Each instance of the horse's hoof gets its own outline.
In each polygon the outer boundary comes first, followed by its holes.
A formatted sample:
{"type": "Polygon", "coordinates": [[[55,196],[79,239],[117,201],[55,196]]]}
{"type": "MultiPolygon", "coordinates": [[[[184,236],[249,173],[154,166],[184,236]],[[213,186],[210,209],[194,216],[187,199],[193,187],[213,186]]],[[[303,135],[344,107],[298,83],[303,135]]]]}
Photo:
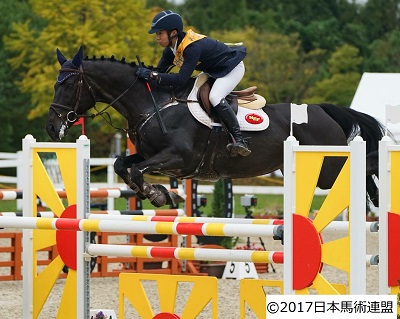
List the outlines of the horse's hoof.
{"type": "Polygon", "coordinates": [[[153,206],[158,207],[159,207],[163,206],[167,204],[167,197],[165,193],[160,189],[157,187],[153,187],[156,186],[145,182],[143,186],[143,195],[145,195],[153,206]]]}
{"type": "Polygon", "coordinates": [[[154,197],[154,198],[150,200],[150,202],[153,206],[158,207],[159,207],[163,206],[167,204],[167,200],[165,196],[161,193],[160,193],[156,196],[151,196],[154,197]]]}
{"type": "MultiPolygon", "coordinates": [[[[169,192],[168,194],[171,201],[171,203],[169,204],[177,205],[177,204],[185,202],[185,198],[184,198],[176,193],[174,192],[169,192]]],[[[168,200],[167,201],[168,203],[168,200]]]]}
{"type": "Polygon", "coordinates": [[[163,185],[159,184],[153,184],[152,186],[165,195],[166,199],[166,204],[170,205],[174,205],[185,202],[185,198],[184,198],[176,193],[168,190],[163,185]]]}
{"type": "Polygon", "coordinates": [[[369,198],[369,199],[375,207],[379,207],[379,198],[373,197],[375,198],[369,198]]]}

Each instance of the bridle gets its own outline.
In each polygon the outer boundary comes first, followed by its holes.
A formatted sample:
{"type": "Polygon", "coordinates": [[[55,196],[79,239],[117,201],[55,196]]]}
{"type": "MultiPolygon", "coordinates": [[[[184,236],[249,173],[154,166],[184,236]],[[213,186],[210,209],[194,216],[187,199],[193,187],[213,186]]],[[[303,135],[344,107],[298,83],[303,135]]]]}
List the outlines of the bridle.
{"type": "Polygon", "coordinates": [[[57,115],[61,120],[64,115],[58,112],[57,108],[69,111],[66,115],[66,123],[72,123],[76,121],[82,117],[95,117],[91,115],[86,115],[84,114],[78,115],[77,112],[80,102],[82,94],[83,84],[86,83],[95,103],[97,101],[92,88],[85,76],[82,65],[81,65],[79,69],[65,68],[60,68],[59,73],[65,72],[69,72],[71,76],[75,75],[79,75],[78,86],[76,94],[76,101],[74,107],[66,106],[62,104],[51,102],[50,107],[57,115]]]}
{"type": "Polygon", "coordinates": [[[56,109],[61,109],[69,111],[66,115],[65,125],[69,126],[68,123],[73,123],[79,119],[83,117],[92,118],[92,119],[100,115],[114,128],[121,130],[126,130],[114,126],[112,123],[110,118],[108,119],[104,117],[104,114],[109,114],[105,111],[110,107],[128,92],[138,80],[138,75],[135,79],[127,89],[110,103],[100,111],[97,111],[96,107],[94,106],[97,112],[93,114],[78,114],[77,111],[81,100],[83,85],[85,82],[96,105],[96,98],[93,90],[91,86],[84,73],[82,64],[79,69],[65,68],[61,68],[58,73],[66,72],[70,72],[70,76],[79,75],[78,86],[76,94],[76,101],[74,107],[67,106],[54,102],[50,104],[50,109],[54,111],[61,120],[64,116],[56,109]]]}

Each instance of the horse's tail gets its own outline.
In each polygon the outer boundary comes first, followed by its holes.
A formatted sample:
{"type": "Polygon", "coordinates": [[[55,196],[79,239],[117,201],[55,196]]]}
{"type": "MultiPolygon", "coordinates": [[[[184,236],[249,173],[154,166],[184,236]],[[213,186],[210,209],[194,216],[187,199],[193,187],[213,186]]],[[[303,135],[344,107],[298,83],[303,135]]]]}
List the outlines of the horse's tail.
{"type": "Polygon", "coordinates": [[[348,140],[351,141],[356,136],[361,136],[366,143],[366,150],[367,154],[373,151],[377,151],[379,146],[379,142],[385,134],[385,127],[380,121],[369,115],[355,110],[348,107],[343,107],[325,103],[323,104],[319,104],[321,108],[341,126],[348,140]]]}

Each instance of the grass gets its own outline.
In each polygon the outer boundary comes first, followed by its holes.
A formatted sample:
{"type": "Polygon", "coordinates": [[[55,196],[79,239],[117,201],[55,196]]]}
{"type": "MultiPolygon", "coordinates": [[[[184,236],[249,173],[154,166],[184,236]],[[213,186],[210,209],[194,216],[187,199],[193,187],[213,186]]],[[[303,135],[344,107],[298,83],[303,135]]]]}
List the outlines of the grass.
{"type": "MultiPolygon", "coordinates": [[[[253,214],[279,214],[279,212],[283,212],[283,195],[255,195],[257,198],[257,206],[250,209],[253,214]]],[[[245,215],[246,213],[245,208],[241,206],[240,201],[240,197],[245,194],[234,194],[234,211],[236,215],[245,215]]],[[[211,216],[211,205],[213,197],[212,194],[205,194],[207,201],[207,207],[201,207],[200,210],[204,214],[201,216],[211,216]]],[[[313,210],[318,210],[322,204],[326,196],[316,196],[313,201],[311,208],[313,210]]],[[[152,206],[147,202],[143,205],[145,209],[146,208],[151,209],[152,206]]]]}
{"type": "MultiPolygon", "coordinates": [[[[257,206],[250,208],[253,214],[277,213],[283,211],[283,195],[255,195],[257,198],[257,206]]],[[[16,211],[16,202],[9,200],[0,200],[0,212],[5,212],[7,211],[12,212],[16,211]]],[[[234,194],[234,211],[236,215],[245,215],[245,210],[240,204],[240,196],[243,196],[243,194],[234,194]]],[[[211,206],[213,195],[211,194],[206,194],[204,195],[207,199],[207,207],[201,207],[200,210],[203,213],[202,216],[211,216],[211,206]]],[[[322,204],[326,196],[315,196],[312,203],[311,208],[313,210],[318,210],[322,204]]],[[[126,200],[122,198],[115,200],[115,209],[120,210],[126,210],[126,200]]],[[[142,202],[143,206],[143,209],[156,209],[147,200],[142,202]]],[[[165,206],[160,209],[169,207],[165,206]]]]}
{"type": "Polygon", "coordinates": [[[16,210],[16,203],[15,201],[7,200],[0,200],[0,212],[15,212],[16,210]]]}
{"type": "MultiPolygon", "coordinates": [[[[254,194],[257,198],[257,206],[251,208],[252,214],[278,213],[283,211],[283,195],[260,195],[254,194]]],[[[233,185],[274,186],[281,186],[283,182],[281,178],[260,177],[259,178],[237,179],[233,180],[233,185]]],[[[10,211],[11,212],[16,211],[16,201],[0,200],[0,212],[10,211]]],[[[158,183],[169,184],[169,178],[161,175],[145,175],[146,180],[151,183],[158,183]]],[[[245,194],[234,194],[234,211],[236,215],[245,215],[245,209],[240,204],[240,197],[245,194]]],[[[207,206],[199,209],[202,213],[202,216],[211,216],[211,205],[213,198],[213,194],[203,194],[207,199],[207,206]]],[[[311,206],[311,210],[318,210],[325,198],[325,196],[315,196],[311,206]]],[[[115,199],[115,209],[120,210],[126,210],[126,199],[115,199]]],[[[96,173],[91,175],[91,181],[104,181],[104,175],[96,173]]],[[[147,200],[142,202],[143,205],[143,209],[155,209],[147,200]]],[[[168,205],[160,208],[168,208],[168,205]]],[[[97,198],[95,202],[99,202],[97,198]]],[[[214,183],[208,183],[212,185],[214,183]]]]}
{"type": "MultiPolygon", "coordinates": [[[[257,198],[257,206],[250,209],[254,214],[259,214],[283,212],[283,195],[260,195],[254,194],[257,198]]],[[[251,178],[235,179],[231,181],[235,185],[269,186],[282,186],[283,182],[282,178],[260,177],[255,178],[251,178]]],[[[234,211],[236,215],[246,215],[245,209],[240,205],[240,197],[245,194],[234,194],[234,211]]],[[[203,214],[201,216],[211,216],[211,205],[213,198],[213,194],[203,194],[207,199],[207,206],[199,209],[203,214]]],[[[168,177],[157,175],[159,176],[146,175],[146,181],[153,183],[161,183],[168,184],[168,177]]],[[[326,196],[315,196],[311,206],[311,210],[318,210],[321,206],[326,196]]],[[[120,205],[120,200],[116,200],[116,209],[125,209],[126,205],[123,199],[120,205]]],[[[154,207],[147,201],[143,201],[143,209],[154,209],[154,207]]],[[[168,208],[167,206],[160,208],[168,208]]],[[[214,183],[208,183],[212,185],[214,183]]]]}

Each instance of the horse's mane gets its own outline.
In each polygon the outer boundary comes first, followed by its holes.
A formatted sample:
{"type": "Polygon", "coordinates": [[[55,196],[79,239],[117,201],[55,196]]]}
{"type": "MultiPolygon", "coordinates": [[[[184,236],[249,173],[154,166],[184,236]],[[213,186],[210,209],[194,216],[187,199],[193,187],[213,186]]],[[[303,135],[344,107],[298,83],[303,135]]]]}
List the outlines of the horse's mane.
{"type": "Polygon", "coordinates": [[[122,57],[120,60],[116,59],[114,55],[111,55],[111,57],[107,58],[103,55],[99,58],[94,55],[91,59],[87,55],[84,59],[84,61],[105,61],[116,62],[129,65],[133,67],[137,67],[137,64],[134,62],[127,62],[125,57],[122,57]]]}
{"type": "MultiPolygon", "coordinates": [[[[91,58],[87,56],[82,60],[87,61],[91,61],[95,62],[100,61],[106,61],[128,65],[132,67],[138,67],[139,65],[135,62],[128,62],[124,56],[120,60],[116,59],[114,55],[109,56],[111,57],[106,57],[103,55],[99,58],[94,55],[92,58],[91,58]]],[[[187,87],[191,87],[193,84],[194,80],[193,76],[187,83],[187,84],[181,87],[174,90],[177,95],[177,97],[187,96],[187,87]],[[183,95],[181,94],[183,91],[183,95]]],[[[164,92],[169,94],[172,92],[171,91],[170,87],[166,87],[158,86],[156,90],[160,92],[164,92]]],[[[165,67],[155,67],[148,65],[149,66],[144,66],[151,69],[160,70],[158,71],[163,72],[167,71],[165,67]]]]}

